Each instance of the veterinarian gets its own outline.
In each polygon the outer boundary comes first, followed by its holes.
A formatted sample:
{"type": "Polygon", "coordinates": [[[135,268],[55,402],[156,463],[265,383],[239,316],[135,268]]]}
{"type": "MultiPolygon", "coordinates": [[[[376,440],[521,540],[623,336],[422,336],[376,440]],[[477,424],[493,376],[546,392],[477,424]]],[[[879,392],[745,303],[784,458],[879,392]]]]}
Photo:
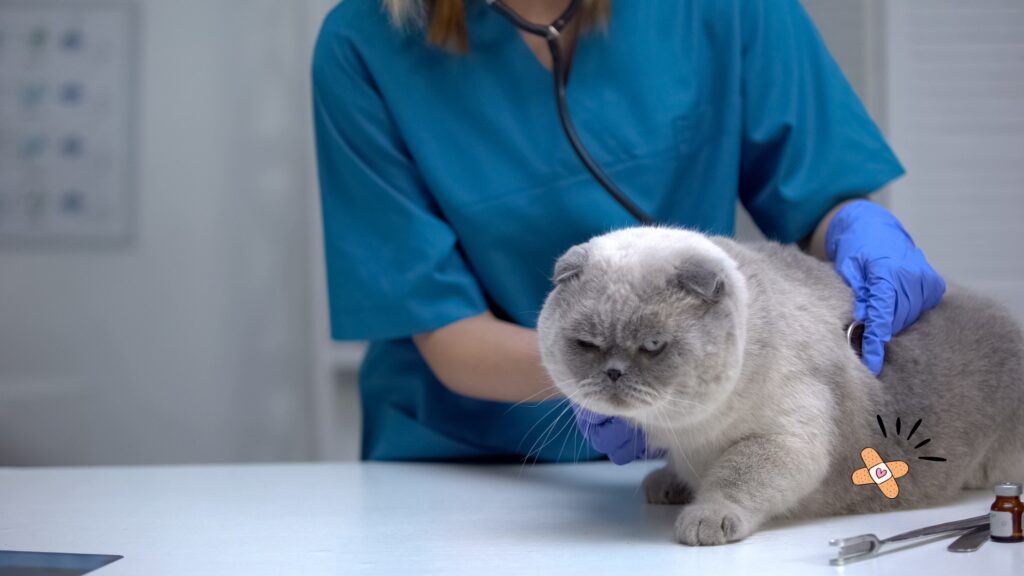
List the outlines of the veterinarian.
{"type": "MultiPolygon", "coordinates": [[[[364,422],[362,456],[374,460],[521,460],[527,454],[544,462],[607,456],[619,464],[646,456],[641,433],[622,421],[570,408],[558,395],[540,365],[534,327],[558,255],[599,233],[637,223],[586,171],[561,130],[552,89],[551,56],[543,38],[523,33],[482,0],[344,0],[325,20],[313,57],[314,107],[333,338],[372,341],[360,373],[364,422]]],[[[882,207],[860,199],[901,175],[902,167],[850,87],[797,0],[587,0],[557,39],[570,68],[567,99],[581,141],[612,180],[657,222],[724,235],[732,235],[738,199],[767,236],[832,261],[855,295],[855,317],[865,322],[864,363],[877,374],[882,368],[885,343],[940,300],[946,287],[896,219],[882,207]]],[[[546,24],[560,16],[570,0],[505,0],[506,6],[528,21],[546,24]]]]}

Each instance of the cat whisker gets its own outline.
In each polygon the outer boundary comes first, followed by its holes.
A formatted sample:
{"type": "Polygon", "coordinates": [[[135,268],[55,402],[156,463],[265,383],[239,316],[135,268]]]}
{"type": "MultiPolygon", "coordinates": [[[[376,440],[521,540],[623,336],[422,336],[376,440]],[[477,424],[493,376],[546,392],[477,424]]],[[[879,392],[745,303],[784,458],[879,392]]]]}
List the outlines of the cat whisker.
{"type": "MultiPolygon", "coordinates": [[[[522,443],[528,438],[530,434],[536,427],[538,425],[549,417],[551,413],[560,410],[560,412],[548,426],[540,437],[543,438],[545,433],[548,431],[569,407],[567,404],[558,403],[550,409],[529,428],[524,435],[517,448],[521,447],[522,443]]],[[[532,451],[537,442],[535,441],[527,453],[528,456],[532,451]]],[[[566,399],[570,399],[577,394],[575,392],[566,399]]]]}
{"type": "Polygon", "coordinates": [[[651,403],[657,399],[636,390],[628,387],[622,387],[619,391],[626,396],[631,399],[635,399],[647,404],[651,403]]]}
{"type": "Polygon", "coordinates": [[[579,390],[592,392],[596,390],[603,388],[601,381],[597,379],[588,378],[580,381],[577,383],[577,387],[579,390]]]}
{"type": "Polygon", "coordinates": [[[665,402],[680,405],[684,405],[696,407],[703,411],[708,412],[709,410],[706,405],[696,401],[677,397],[670,393],[667,393],[664,397],[665,402]]]}
{"type": "MultiPolygon", "coordinates": [[[[533,430],[553,412],[560,409],[564,410],[566,407],[559,403],[550,409],[529,428],[524,435],[516,449],[520,448],[522,444],[533,430]]],[[[576,391],[567,398],[571,398],[576,395],[579,391],[576,391]]]]}
{"type": "Polygon", "coordinates": [[[575,462],[578,463],[581,455],[586,447],[587,443],[586,439],[589,435],[591,423],[587,420],[583,435],[583,441],[579,445],[576,451],[575,458],[575,462]]]}
{"type": "Polygon", "coordinates": [[[528,430],[520,444],[525,441],[532,430],[552,412],[560,406],[561,410],[538,437],[531,446],[524,457],[523,463],[520,469],[521,474],[530,460],[530,456],[534,456],[533,464],[536,464],[543,449],[553,441],[566,428],[566,424],[570,424],[574,422],[574,417],[569,418],[567,423],[560,423],[561,419],[568,413],[571,414],[571,409],[574,399],[581,391],[576,390],[566,398],[567,402],[563,405],[560,404],[547,412],[544,417],[540,419],[528,430]],[[558,427],[553,437],[551,437],[551,432],[558,427]]]}
{"type": "Polygon", "coordinates": [[[534,458],[533,465],[539,460],[540,452],[545,444],[541,445],[540,448],[536,448],[540,443],[544,443],[556,426],[560,424],[560,419],[565,415],[565,410],[556,415],[554,419],[544,430],[538,437],[531,446],[529,450],[524,457],[522,465],[520,469],[520,476],[532,457],[534,458]]]}
{"type": "Polygon", "coordinates": [[[656,407],[655,414],[661,418],[666,428],[666,432],[670,437],[676,446],[679,455],[698,481],[699,482],[701,480],[699,475],[686,456],[686,454],[673,430],[667,416],[662,413],[662,407],[656,407]]]}
{"type": "MultiPolygon", "coordinates": [[[[538,448],[533,464],[535,464],[539,461],[540,453],[549,445],[553,442],[556,441],[558,436],[564,434],[569,427],[575,424],[575,418],[571,417],[564,422],[551,437],[538,448]]],[[[558,416],[560,418],[566,413],[564,412],[558,416]]],[[[561,457],[561,449],[557,459],[561,457]]],[[[563,449],[564,447],[564,439],[563,441],[563,449]]]]}
{"type": "MultiPolygon", "coordinates": [[[[558,455],[555,459],[556,462],[559,462],[561,459],[561,455],[564,450],[566,442],[570,436],[570,434],[563,434],[563,441],[559,451],[558,455]]],[[[560,434],[564,433],[560,429],[560,434]]],[[[570,419],[571,423],[574,419],[570,419]]],[[[589,422],[588,425],[589,427],[589,422]]]]}
{"type": "MultiPolygon", "coordinates": [[[[546,393],[550,391],[554,391],[558,392],[559,390],[556,385],[553,384],[542,389],[538,391],[524,399],[511,405],[503,414],[508,414],[511,410],[525,403],[538,396],[546,393]]],[[[546,400],[540,400],[537,402],[542,402],[546,400]]]]}

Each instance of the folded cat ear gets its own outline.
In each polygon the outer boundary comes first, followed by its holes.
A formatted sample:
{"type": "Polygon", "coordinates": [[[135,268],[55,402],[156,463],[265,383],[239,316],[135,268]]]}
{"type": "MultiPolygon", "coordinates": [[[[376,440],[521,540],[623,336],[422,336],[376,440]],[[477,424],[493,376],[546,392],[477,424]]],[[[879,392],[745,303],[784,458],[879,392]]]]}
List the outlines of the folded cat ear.
{"type": "Polygon", "coordinates": [[[589,255],[586,249],[583,245],[576,245],[559,258],[555,266],[553,280],[554,284],[561,284],[570,280],[576,277],[580,274],[588,259],[589,255]]]}
{"type": "Polygon", "coordinates": [[[698,261],[688,261],[677,267],[674,279],[678,287],[700,298],[710,304],[718,303],[726,293],[726,287],[724,277],[716,266],[711,263],[698,261]]]}

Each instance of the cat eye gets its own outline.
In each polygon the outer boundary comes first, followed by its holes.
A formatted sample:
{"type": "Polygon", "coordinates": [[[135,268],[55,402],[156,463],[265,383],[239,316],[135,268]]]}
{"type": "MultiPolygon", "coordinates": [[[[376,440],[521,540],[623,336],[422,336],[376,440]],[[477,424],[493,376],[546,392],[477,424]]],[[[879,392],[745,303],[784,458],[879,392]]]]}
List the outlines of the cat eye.
{"type": "Polygon", "coordinates": [[[656,354],[662,351],[665,347],[667,343],[666,341],[659,339],[649,339],[643,343],[641,347],[641,351],[650,354],[656,354]]]}
{"type": "Polygon", "coordinates": [[[584,350],[594,351],[599,350],[599,346],[592,342],[586,340],[580,339],[576,339],[574,343],[578,347],[584,350]]]}

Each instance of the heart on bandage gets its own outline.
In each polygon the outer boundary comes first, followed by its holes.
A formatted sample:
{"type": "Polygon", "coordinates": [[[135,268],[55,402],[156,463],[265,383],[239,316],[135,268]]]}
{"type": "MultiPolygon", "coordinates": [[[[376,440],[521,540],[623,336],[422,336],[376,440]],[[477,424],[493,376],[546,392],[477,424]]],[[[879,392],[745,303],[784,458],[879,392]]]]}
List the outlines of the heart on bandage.
{"type": "Polygon", "coordinates": [[[851,478],[854,485],[875,484],[886,498],[893,499],[897,497],[900,491],[896,480],[908,474],[909,468],[906,462],[897,460],[885,462],[875,449],[868,447],[861,450],[861,459],[866,466],[854,471],[851,478]]]}

